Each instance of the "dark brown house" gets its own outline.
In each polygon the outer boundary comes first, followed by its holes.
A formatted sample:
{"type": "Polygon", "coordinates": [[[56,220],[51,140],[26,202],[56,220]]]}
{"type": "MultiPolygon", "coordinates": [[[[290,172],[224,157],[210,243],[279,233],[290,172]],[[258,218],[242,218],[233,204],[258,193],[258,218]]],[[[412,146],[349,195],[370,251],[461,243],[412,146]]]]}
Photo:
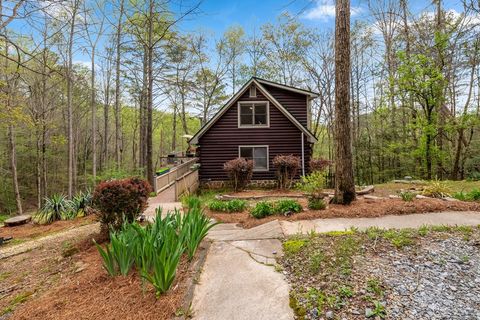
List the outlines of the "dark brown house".
{"type": "Polygon", "coordinates": [[[312,92],[279,84],[254,77],[249,80],[218,112],[215,116],[202,127],[189,142],[197,145],[200,162],[199,176],[201,182],[218,181],[223,181],[228,179],[223,167],[226,161],[239,157],[254,159],[254,172],[252,180],[275,180],[275,169],[272,164],[273,159],[276,155],[285,154],[292,154],[300,157],[302,166],[301,173],[305,175],[312,152],[313,144],[317,141],[315,137],[310,131],[310,102],[319,95],[312,92]]]}

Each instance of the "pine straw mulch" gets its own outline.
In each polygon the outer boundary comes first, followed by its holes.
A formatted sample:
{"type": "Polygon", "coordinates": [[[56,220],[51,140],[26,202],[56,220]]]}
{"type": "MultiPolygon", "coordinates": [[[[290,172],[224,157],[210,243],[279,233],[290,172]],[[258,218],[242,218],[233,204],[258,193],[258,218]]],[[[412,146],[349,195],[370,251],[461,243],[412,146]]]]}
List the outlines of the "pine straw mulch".
{"type": "Polygon", "coordinates": [[[89,215],[84,217],[78,218],[71,220],[60,221],[56,221],[50,224],[45,225],[41,225],[30,222],[26,224],[18,226],[10,227],[0,227],[0,236],[5,237],[11,236],[14,239],[20,239],[24,240],[36,238],[49,234],[67,230],[67,229],[76,227],[92,223],[94,223],[97,219],[96,215],[89,215]]]}
{"type": "MultiPolygon", "coordinates": [[[[307,210],[291,216],[275,215],[259,219],[254,218],[246,211],[239,213],[219,213],[206,210],[207,214],[218,221],[226,223],[236,223],[245,228],[250,228],[275,220],[287,220],[291,221],[302,220],[309,220],[323,218],[339,218],[378,217],[388,215],[400,215],[431,212],[452,211],[480,211],[480,203],[456,201],[447,201],[439,199],[416,199],[410,202],[406,202],[400,199],[375,199],[375,200],[359,198],[351,204],[346,206],[333,204],[329,204],[326,210],[307,210]]],[[[304,208],[307,208],[307,202],[305,198],[298,199],[304,208]]]]}
{"type": "Polygon", "coordinates": [[[44,248],[21,255],[2,260],[2,268],[7,277],[1,284],[17,286],[12,291],[0,299],[0,307],[3,311],[0,315],[10,308],[14,310],[11,319],[113,319],[172,319],[182,306],[190,277],[194,271],[189,269],[192,264],[183,257],[177,270],[177,277],[172,287],[168,292],[157,299],[153,287],[147,283],[143,284],[137,272],[133,271],[126,277],[120,276],[113,278],[109,277],[103,268],[100,255],[90,239],[85,239],[74,246],[80,251],[72,256],[65,257],[65,245],[60,243],[51,248],[44,248]],[[18,297],[26,297],[19,303],[14,304],[18,297]]]}

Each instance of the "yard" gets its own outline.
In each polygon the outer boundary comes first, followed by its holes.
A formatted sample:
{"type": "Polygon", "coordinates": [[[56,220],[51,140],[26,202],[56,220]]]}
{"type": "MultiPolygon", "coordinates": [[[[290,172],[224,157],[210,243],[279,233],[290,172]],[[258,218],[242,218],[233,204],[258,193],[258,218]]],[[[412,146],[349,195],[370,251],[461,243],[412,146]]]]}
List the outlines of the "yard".
{"type": "Polygon", "coordinates": [[[283,244],[285,255],[279,262],[277,269],[285,274],[291,286],[290,305],[294,310],[297,319],[363,319],[367,318],[408,319],[478,319],[480,315],[479,269],[480,257],[478,246],[480,239],[480,229],[476,227],[423,227],[419,229],[385,230],[371,228],[363,232],[354,230],[304,236],[297,236],[287,239],[283,244]]]}
{"type": "MultiPolygon", "coordinates": [[[[365,196],[359,196],[355,202],[347,206],[325,203],[326,208],[318,210],[309,208],[307,196],[301,191],[296,189],[280,190],[250,189],[238,192],[225,189],[217,191],[206,190],[200,193],[200,199],[206,204],[207,214],[216,220],[226,223],[237,223],[246,228],[254,227],[277,219],[294,221],[341,217],[345,218],[368,217],[378,217],[386,215],[399,215],[419,213],[449,211],[480,211],[480,203],[476,201],[463,201],[452,199],[444,199],[421,196],[423,188],[430,185],[427,183],[391,183],[375,185],[374,192],[365,196]],[[297,211],[287,207],[286,211],[268,214],[260,218],[254,217],[251,213],[258,203],[269,203],[274,204],[285,200],[299,204],[301,209],[297,211]],[[414,195],[419,194],[419,199],[404,199],[400,196],[402,192],[414,195]],[[237,208],[225,208],[232,200],[237,202],[237,208]],[[221,201],[216,200],[219,194],[224,196],[221,201]],[[221,202],[225,203],[224,207],[217,205],[221,202]]],[[[434,188],[447,190],[450,196],[459,197],[475,190],[480,190],[480,181],[448,181],[434,188]]],[[[327,189],[326,192],[334,192],[327,189]]]]}

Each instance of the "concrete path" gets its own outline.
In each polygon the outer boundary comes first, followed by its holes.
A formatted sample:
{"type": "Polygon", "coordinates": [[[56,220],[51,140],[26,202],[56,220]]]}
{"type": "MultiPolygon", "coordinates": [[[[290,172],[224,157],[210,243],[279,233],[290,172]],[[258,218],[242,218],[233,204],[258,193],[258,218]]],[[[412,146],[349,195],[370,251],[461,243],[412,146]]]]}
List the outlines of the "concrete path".
{"type": "Polygon", "coordinates": [[[293,221],[279,221],[283,234],[287,236],[301,233],[305,234],[313,231],[318,232],[340,231],[354,227],[363,230],[369,227],[377,227],[385,229],[395,228],[399,229],[404,228],[417,228],[426,225],[450,225],[448,226],[460,225],[473,226],[480,225],[480,212],[469,212],[448,211],[444,212],[440,212],[405,215],[392,215],[375,218],[339,218],[293,221]]]}
{"type": "Polygon", "coordinates": [[[198,284],[195,288],[193,302],[193,319],[204,320],[248,320],[252,319],[273,320],[285,320],[294,318],[292,310],[289,306],[289,287],[282,273],[276,272],[273,266],[275,259],[275,252],[281,252],[281,242],[275,238],[268,240],[228,241],[215,241],[211,246],[198,284]]]}
{"type": "Polygon", "coordinates": [[[193,318],[199,320],[222,320],[226,319],[241,320],[259,319],[266,320],[274,320],[293,319],[294,315],[289,306],[289,287],[282,274],[275,271],[274,265],[276,257],[282,254],[281,239],[287,236],[301,233],[305,234],[313,231],[317,232],[340,231],[354,227],[361,229],[375,226],[381,228],[417,228],[423,225],[480,225],[480,212],[440,212],[397,216],[387,216],[376,218],[355,218],[351,219],[339,218],[296,221],[280,221],[276,220],[250,229],[244,229],[234,224],[221,224],[213,227],[208,236],[212,243],[198,284],[195,288],[193,302],[193,318]]]}

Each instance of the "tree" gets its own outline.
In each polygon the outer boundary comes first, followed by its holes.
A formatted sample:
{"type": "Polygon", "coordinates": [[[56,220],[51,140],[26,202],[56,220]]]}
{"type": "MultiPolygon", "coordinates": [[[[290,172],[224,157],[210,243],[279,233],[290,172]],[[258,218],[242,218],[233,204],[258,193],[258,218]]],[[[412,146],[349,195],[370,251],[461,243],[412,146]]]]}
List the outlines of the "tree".
{"type": "Polygon", "coordinates": [[[335,35],[335,138],[335,195],[334,202],[341,204],[348,204],[356,198],[353,169],[351,145],[350,114],[350,19],[350,4],[349,0],[338,0],[336,4],[335,35]]]}

